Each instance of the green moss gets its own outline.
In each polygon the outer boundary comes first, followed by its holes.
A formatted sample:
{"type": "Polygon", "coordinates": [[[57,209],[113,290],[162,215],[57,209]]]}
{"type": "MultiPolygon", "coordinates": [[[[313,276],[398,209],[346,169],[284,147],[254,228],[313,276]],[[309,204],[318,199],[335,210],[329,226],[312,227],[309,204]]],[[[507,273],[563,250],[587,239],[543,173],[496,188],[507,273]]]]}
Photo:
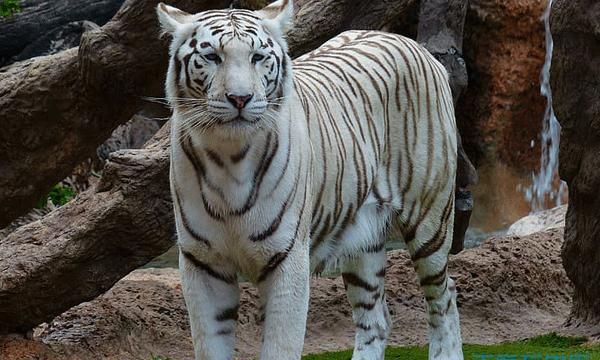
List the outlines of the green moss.
{"type": "Polygon", "coordinates": [[[21,10],[20,5],[20,0],[0,0],[0,17],[7,17],[13,15],[13,14],[18,12],[21,10]]]}
{"type": "MultiPolygon", "coordinates": [[[[581,345],[587,340],[583,338],[563,337],[556,334],[549,334],[522,341],[492,345],[464,345],[465,360],[520,360],[527,359],[532,360],[536,359],[543,360],[600,360],[600,346],[594,346],[586,347],[581,345]],[[524,355],[537,355],[541,357],[524,357],[524,355]]],[[[395,360],[427,360],[427,347],[405,347],[395,348],[389,347],[386,352],[386,359],[395,360]]],[[[350,360],[353,351],[347,351],[305,356],[303,360],[350,360]]]]}
{"type": "Polygon", "coordinates": [[[161,355],[152,355],[152,356],[151,360],[174,360],[169,357],[165,357],[161,355]]]}
{"type": "Polygon", "coordinates": [[[62,206],[68,202],[76,196],[75,190],[70,187],[60,184],[56,184],[51,190],[47,196],[42,199],[36,204],[36,208],[40,209],[45,207],[47,202],[48,197],[54,205],[58,206],[62,206]]]}

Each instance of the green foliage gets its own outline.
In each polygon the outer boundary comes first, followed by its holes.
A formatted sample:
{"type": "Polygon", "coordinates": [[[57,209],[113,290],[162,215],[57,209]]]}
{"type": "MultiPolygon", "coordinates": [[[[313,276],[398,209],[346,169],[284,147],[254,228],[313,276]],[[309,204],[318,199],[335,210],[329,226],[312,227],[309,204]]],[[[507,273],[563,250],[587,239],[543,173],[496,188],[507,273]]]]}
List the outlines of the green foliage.
{"type": "Polygon", "coordinates": [[[18,12],[21,10],[20,5],[20,0],[0,0],[0,17],[7,17],[13,15],[13,14],[18,12]]]}
{"type": "Polygon", "coordinates": [[[36,204],[36,208],[40,209],[45,207],[49,197],[53,204],[57,206],[62,206],[68,202],[76,196],[76,192],[71,187],[60,184],[56,184],[52,189],[48,195],[42,199],[36,204]]]}
{"type": "Polygon", "coordinates": [[[535,346],[558,347],[563,348],[574,347],[582,344],[586,342],[588,338],[582,337],[567,337],[561,336],[555,333],[551,333],[549,334],[540,336],[522,341],[521,343],[525,345],[531,346],[535,346]]]}
{"type": "MultiPolygon", "coordinates": [[[[565,355],[565,359],[579,359],[600,360],[600,345],[586,347],[581,345],[588,339],[577,337],[563,337],[554,333],[545,335],[522,341],[492,345],[465,345],[463,348],[465,360],[482,359],[481,354],[490,355],[486,358],[490,360],[503,359],[515,359],[506,355],[517,355],[516,359],[523,359],[523,355],[541,354],[543,359],[548,355],[565,355]],[[590,358],[582,356],[588,353],[590,358]],[[574,357],[579,353],[582,357],[574,357]]],[[[427,347],[405,347],[395,348],[389,347],[386,351],[386,359],[393,360],[399,359],[422,360],[427,360],[427,347]]],[[[353,351],[347,351],[305,356],[302,360],[350,360],[353,351]]]]}
{"type": "Polygon", "coordinates": [[[161,355],[152,355],[152,356],[151,360],[174,360],[169,357],[165,357],[161,355]]]}

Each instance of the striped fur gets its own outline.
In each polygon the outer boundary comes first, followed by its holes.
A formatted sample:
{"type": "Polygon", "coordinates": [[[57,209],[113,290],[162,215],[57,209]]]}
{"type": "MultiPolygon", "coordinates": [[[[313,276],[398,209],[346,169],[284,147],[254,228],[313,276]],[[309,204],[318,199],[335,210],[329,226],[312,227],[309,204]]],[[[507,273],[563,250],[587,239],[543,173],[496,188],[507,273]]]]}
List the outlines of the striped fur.
{"type": "Polygon", "coordinates": [[[264,303],[265,319],[261,359],[299,359],[302,350],[308,302],[309,275],[332,263],[341,265],[357,331],[353,359],[382,359],[391,324],[384,289],[386,231],[394,223],[400,227],[425,294],[429,319],[430,359],[463,359],[454,282],[447,275],[447,258],[452,239],[456,161],[456,131],[451,94],[445,69],[418,44],[401,36],[375,31],[352,31],[341,34],[314,51],[291,62],[283,35],[292,18],[293,2],[281,0],[258,12],[242,10],[217,10],[191,15],[161,4],[158,12],[164,31],[174,36],[165,90],[173,109],[172,126],[171,183],[181,255],[180,262],[185,299],[189,309],[196,359],[232,359],[239,294],[235,275],[241,273],[257,285],[264,303]]]}

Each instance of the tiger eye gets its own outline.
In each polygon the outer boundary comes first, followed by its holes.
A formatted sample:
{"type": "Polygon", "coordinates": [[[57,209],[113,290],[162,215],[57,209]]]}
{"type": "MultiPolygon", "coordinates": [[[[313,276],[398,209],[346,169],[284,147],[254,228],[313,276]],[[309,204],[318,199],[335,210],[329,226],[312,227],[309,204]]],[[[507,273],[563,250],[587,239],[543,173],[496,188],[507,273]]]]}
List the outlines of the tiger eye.
{"type": "Polygon", "coordinates": [[[209,42],[202,42],[200,45],[201,48],[206,48],[211,46],[209,42]]]}

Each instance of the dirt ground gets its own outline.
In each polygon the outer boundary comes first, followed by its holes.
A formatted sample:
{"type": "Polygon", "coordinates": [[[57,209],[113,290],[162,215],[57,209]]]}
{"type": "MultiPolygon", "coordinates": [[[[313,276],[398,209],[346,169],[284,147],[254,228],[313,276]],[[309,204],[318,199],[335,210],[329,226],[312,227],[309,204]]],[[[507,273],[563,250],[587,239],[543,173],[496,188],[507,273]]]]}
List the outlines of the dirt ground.
{"type": "MultiPolygon", "coordinates": [[[[4,360],[42,359],[55,360],[78,359],[142,359],[149,360],[152,354],[169,356],[176,360],[193,359],[188,320],[182,296],[178,270],[174,269],[146,269],[134,271],[104,295],[88,303],[81,304],[35,330],[31,341],[17,336],[0,338],[0,358],[4,360]]],[[[560,256],[562,229],[520,237],[491,238],[481,247],[468,250],[451,258],[449,269],[457,284],[459,295],[458,301],[464,342],[485,344],[525,338],[561,329],[569,311],[571,286],[562,267],[560,256]]],[[[351,319],[351,309],[346,299],[341,278],[313,278],[312,282],[310,310],[304,351],[309,353],[352,348],[354,329],[351,319]]],[[[389,254],[386,278],[387,296],[394,322],[390,345],[426,344],[426,325],[423,297],[417,285],[417,280],[406,251],[396,251],[389,254]]],[[[260,326],[258,322],[258,295],[250,284],[241,284],[242,296],[236,349],[237,359],[251,359],[257,356],[260,346],[260,326]]]]}

